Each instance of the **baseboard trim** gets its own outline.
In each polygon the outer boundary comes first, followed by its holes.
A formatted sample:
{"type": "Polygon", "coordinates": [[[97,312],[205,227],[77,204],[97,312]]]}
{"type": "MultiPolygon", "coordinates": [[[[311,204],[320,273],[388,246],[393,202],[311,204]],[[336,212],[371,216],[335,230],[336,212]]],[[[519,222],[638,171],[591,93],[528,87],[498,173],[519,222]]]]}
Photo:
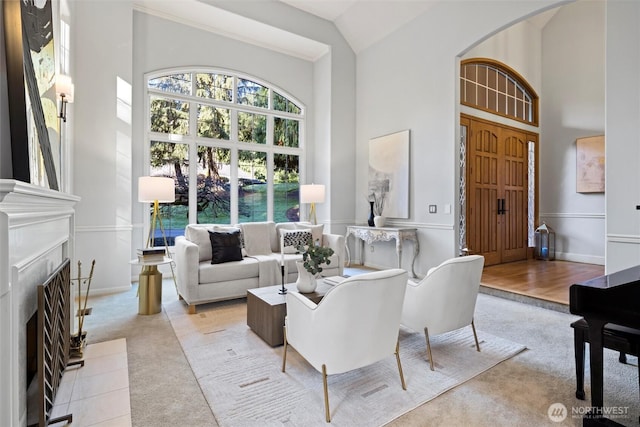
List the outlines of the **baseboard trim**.
{"type": "Polygon", "coordinates": [[[556,260],[575,262],[580,263],[600,265],[605,265],[605,257],[592,255],[570,253],[556,252],[556,260]]]}

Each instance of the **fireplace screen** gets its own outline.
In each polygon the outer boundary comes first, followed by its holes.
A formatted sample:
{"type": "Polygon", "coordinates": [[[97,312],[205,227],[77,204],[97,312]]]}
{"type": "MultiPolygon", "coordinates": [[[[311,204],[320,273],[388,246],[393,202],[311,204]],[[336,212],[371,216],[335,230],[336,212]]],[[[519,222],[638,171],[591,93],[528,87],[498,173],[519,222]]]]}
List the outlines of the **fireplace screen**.
{"type": "MultiPolygon", "coordinates": [[[[54,419],[50,418],[55,398],[64,371],[69,364],[70,339],[70,262],[67,258],[43,285],[38,286],[37,336],[38,404],[38,426],[43,426],[65,420],[71,423],[72,417],[68,415],[54,419]]],[[[72,364],[84,364],[82,362],[72,364]]]]}

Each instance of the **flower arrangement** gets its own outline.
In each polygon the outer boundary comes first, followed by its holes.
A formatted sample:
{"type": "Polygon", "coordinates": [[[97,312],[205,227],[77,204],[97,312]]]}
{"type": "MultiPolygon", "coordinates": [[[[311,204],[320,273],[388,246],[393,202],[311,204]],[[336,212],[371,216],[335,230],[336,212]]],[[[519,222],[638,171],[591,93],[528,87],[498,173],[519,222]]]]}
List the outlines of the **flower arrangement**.
{"type": "Polygon", "coordinates": [[[298,252],[302,253],[302,260],[304,267],[309,273],[315,277],[318,274],[323,271],[322,264],[330,264],[330,257],[334,254],[334,250],[329,247],[320,246],[319,240],[314,244],[310,239],[306,245],[300,244],[297,248],[298,252]]]}

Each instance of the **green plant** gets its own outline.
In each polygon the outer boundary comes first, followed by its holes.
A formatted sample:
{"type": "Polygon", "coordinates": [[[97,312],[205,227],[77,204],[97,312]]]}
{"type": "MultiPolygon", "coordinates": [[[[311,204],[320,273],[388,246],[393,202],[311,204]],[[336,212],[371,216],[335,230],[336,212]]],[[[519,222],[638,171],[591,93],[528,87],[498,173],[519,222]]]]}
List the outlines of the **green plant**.
{"type": "Polygon", "coordinates": [[[333,248],[321,246],[317,241],[315,245],[310,239],[306,245],[300,244],[297,248],[298,252],[302,253],[302,261],[305,269],[314,276],[323,271],[322,264],[330,264],[330,258],[334,253],[333,248]]]}

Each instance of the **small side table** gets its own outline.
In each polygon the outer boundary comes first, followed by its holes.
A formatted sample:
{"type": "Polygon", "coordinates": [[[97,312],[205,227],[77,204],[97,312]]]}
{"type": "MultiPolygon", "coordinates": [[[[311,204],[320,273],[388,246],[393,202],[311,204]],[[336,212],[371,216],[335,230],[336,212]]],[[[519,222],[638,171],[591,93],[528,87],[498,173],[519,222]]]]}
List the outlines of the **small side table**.
{"type": "MultiPolygon", "coordinates": [[[[247,290],[247,325],[261,338],[268,344],[273,347],[283,345],[284,341],[284,332],[283,328],[286,315],[286,295],[279,294],[281,285],[264,287],[247,290]]],[[[303,295],[315,303],[319,303],[324,296],[333,286],[324,282],[324,280],[318,279],[318,286],[314,292],[303,295]]],[[[295,282],[285,285],[288,291],[297,291],[295,282]]]]}
{"type": "Polygon", "coordinates": [[[157,267],[159,265],[168,264],[174,261],[170,258],[166,257],[162,260],[152,261],[144,261],[137,259],[130,261],[130,264],[142,266],[141,272],[139,275],[139,286],[138,290],[139,298],[139,303],[138,314],[143,315],[157,314],[161,311],[162,289],[162,274],[157,267]]]}

